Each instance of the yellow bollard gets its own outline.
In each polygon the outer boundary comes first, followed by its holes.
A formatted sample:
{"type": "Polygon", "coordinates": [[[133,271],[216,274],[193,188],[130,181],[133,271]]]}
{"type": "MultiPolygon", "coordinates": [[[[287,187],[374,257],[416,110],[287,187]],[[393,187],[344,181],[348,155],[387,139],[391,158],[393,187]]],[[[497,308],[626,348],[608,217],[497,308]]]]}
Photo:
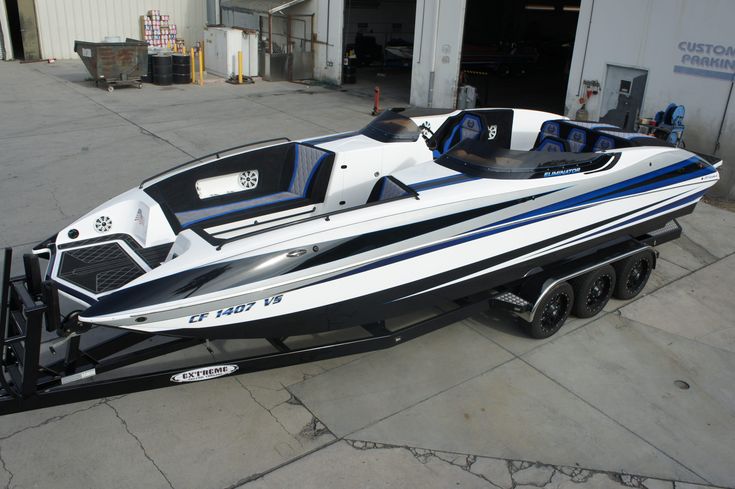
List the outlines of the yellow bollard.
{"type": "Polygon", "coordinates": [[[199,85],[202,86],[204,85],[204,72],[203,55],[203,51],[201,47],[200,46],[199,53],[199,85]]]}
{"type": "Polygon", "coordinates": [[[191,76],[191,83],[196,83],[196,73],[195,52],[194,48],[191,48],[190,53],[191,76]]]}
{"type": "Polygon", "coordinates": [[[243,82],[243,55],[242,51],[238,51],[238,84],[242,84],[243,82]]]}

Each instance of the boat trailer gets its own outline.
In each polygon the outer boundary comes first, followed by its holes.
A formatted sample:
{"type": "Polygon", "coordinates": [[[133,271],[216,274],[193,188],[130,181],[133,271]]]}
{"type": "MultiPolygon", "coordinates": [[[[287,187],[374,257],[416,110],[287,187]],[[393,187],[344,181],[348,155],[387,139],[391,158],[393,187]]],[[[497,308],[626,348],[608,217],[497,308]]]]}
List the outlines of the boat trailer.
{"type": "Polygon", "coordinates": [[[187,382],[208,380],[234,374],[248,373],[389,348],[485,311],[492,307],[502,308],[526,320],[532,319],[538,305],[555,283],[572,279],[603,264],[607,264],[644,251],[653,252],[653,247],[681,236],[681,226],[673,219],[656,231],[635,239],[629,238],[553,265],[536,275],[542,278],[538,292],[531,299],[518,297],[510,285],[462,298],[428,316],[405,325],[405,320],[394,326],[391,319],[347,329],[290,338],[272,338],[244,340],[212,340],[154,335],[106,327],[94,327],[82,333],[69,331],[65,325],[68,318],[61,317],[59,295],[55,282],[43,280],[38,257],[31,254],[23,255],[24,275],[11,277],[12,248],[5,248],[0,319],[0,415],[177,385],[187,382]],[[197,347],[202,351],[191,360],[163,360],[166,355],[197,347]],[[260,343],[239,356],[236,349],[224,347],[225,342],[260,343]]]}
{"type": "MultiPolygon", "coordinates": [[[[200,363],[178,367],[169,364],[163,369],[130,374],[130,367],[172,353],[198,346],[213,352],[210,342],[206,339],[169,337],[105,328],[93,328],[89,332],[64,336],[58,292],[53,281],[42,281],[38,258],[34,255],[23,255],[25,275],[10,278],[12,248],[6,248],[3,273],[0,348],[2,359],[0,366],[0,415],[105,397],[177,385],[183,382],[206,380],[227,375],[247,373],[388,348],[438,329],[488,309],[491,295],[485,294],[463,301],[457,308],[393,330],[387,328],[385,321],[358,327],[363,335],[340,340],[314,343],[313,337],[340,334],[333,332],[297,338],[293,347],[289,338],[266,338],[255,353],[241,357],[218,360],[214,356],[199,358],[200,363]],[[96,341],[84,341],[98,329],[104,329],[107,334],[96,341]]],[[[261,340],[239,340],[254,342],[261,340]]]]}

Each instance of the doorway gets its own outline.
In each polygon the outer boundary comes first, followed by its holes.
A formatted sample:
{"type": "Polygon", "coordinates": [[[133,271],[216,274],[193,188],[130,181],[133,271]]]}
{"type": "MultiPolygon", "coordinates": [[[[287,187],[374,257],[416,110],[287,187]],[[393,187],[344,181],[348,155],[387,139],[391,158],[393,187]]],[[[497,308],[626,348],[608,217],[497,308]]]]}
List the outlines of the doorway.
{"type": "Polygon", "coordinates": [[[30,60],[34,60],[41,59],[40,45],[37,27],[35,4],[34,0],[6,0],[6,5],[8,20],[9,33],[15,59],[30,60]]]}
{"type": "Polygon", "coordinates": [[[395,101],[407,103],[410,97],[411,76],[414,44],[414,32],[416,9],[416,0],[344,0],[344,55],[346,64],[343,68],[342,87],[372,96],[374,87],[379,86],[381,90],[381,95],[395,101]]]}
{"type": "Polygon", "coordinates": [[[622,128],[629,131],[633,131],[638,120],[643,101],[647,79],[647,70],[614,65],[607,65],[607,71],[602,96],[602,105],[599,114],[604,114],[599,120],[622,128]]]}
{"type": "Polygon", "coordinates": [[[459,84],[475,88],[477,107],[515,107],[542,110],[561,114],[564,110],[566,91],[581,0],[467,0],[459,84]]]}

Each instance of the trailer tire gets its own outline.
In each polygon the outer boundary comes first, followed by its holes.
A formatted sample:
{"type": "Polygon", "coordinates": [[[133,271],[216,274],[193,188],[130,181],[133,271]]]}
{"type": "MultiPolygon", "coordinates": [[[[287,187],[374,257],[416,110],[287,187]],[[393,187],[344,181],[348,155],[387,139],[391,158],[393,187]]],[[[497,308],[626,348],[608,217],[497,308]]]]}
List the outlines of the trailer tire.
{"type": "Polygon", "coordinates": [[[557,332],[562,326],[568,317],[572,309],[574,302],[574,291],[571,285],[566,282],[561,282],[553,287],[542,299],[537,307],[537,311],[530,325],[530,334],[533,338],[540,339],[548,338],[557,332]]]}
{"type": "Polygon", "coordinates": [[[616,286],[616,270],[610,265],[604,265],[579,277],[575,278],[572,282],[575,298],[573,310],[574,315],[581,318],[587,318],[592,317],[599,313],[605,306],[611,298],[616,286]]]}
{"type": "Polygon", "coordinates": [[[621,300],[626,300],[634,298],[642,291],[650,277],[654,264],[653,255],[649,250],[629,257],[616,263],[615,267],[617,274],[617,282],[614,291],[614,297],[621,300]]]}

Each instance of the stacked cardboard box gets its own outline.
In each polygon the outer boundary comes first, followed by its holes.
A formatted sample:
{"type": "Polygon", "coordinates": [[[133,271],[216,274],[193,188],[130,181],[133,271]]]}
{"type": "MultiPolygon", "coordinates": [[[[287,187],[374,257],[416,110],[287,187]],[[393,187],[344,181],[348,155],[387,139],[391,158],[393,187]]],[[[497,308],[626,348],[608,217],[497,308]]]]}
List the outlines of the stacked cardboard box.
{"type": "MultiPolygon", "coordinates": [[[[173,48],[177,43],[176,34],[177,36],[177,29],[176,24],[170,23],[170,19],[168,15],[162,15],[160,10],[149,10],[147,15],[141,17],[143,37],[149,46],[158,47],[168,47],[173,48]]],[[[182,42],[179,40],[179,44],[182,42]]]]}

